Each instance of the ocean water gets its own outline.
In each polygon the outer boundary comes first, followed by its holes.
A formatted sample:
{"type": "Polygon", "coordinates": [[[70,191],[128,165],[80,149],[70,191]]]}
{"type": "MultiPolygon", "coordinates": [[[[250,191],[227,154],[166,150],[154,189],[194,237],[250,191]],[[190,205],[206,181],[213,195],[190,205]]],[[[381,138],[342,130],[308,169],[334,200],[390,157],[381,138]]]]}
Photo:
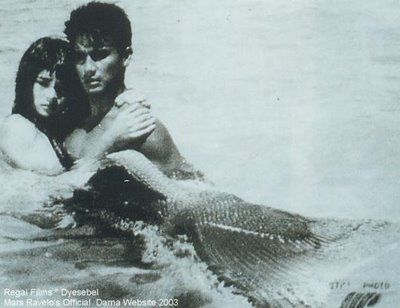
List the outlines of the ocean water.
{"type": "MultiPolygon", "coordinates": [[[[399,49],[399,3],[387,0],[383,2],[345,1],[218,1],[178,1],[154,0],[150,1],[117,1],[128,13],[133,26],[133,59],[128,71],[128,86],[136,89],[151,101],[154,112],[166,125],[182,153],[220,187],[251,201],[314,216],[399,219],[399,155],[400,149],[398,87],[399,49]]],[[[15,74],[20,56],[32,41],[42,36],[61,34],[70,11],[85,1],[3,1],[0,12],[0,32],[1,96],[0,115],[8,114],[12,105],[15,74]]]]}
{"type": "Polygon", "coordinates": [[[220,187],[240,195],[247,200],[314,216],[398,219],[400,215],[398,204],[399,192],[398,156],[400,148],[398,93],[399,7],[397,2],[334,1],[217,1],[184,1],[179,4],[161,1],[142,3],[143,7],[129,9],[136,28],[136,54],[132,65],[133,85],[137,85],[154,103],[154,110],[166,124],[180,148],[187,158],[200,168],[220,187]]]}
{"type": "MultiPolygon", "coordinates": [[[[133,24],[134,57],[127,73],[127,83],[148,98],[156,115],[166,125],[183,155],[198,168],[220,189],[231,192],[251,202],[263,204],[309,216],[399,221],[400,216],[399,201],[400,145],[398,96],[397,92],[400,44],[400,4],[396,2],[333,1],[181,1],[156,0],[152,1],[112,1],[125,8],[133,24]]],[[[57,179],[4,168],[0,172],[1,201],[0,284],[11,288],[29,288],[38,284],[43,288],[98,288],[108,299],[129,297],[179,298],[183,307],[249,307],[246,297],[235,294],[234,288],[223,286],[199,259],[189,243],[176,241],[172,250],[153,228],[135,230],[146,238],[148,246],[144,257],[138,254],[131,238],[101,237],[89,228],[70,229],[73,220],[61,210],[50,206],[51,196],[67,196],[91,174],[68,174],[57,179]],[[19,216],[40,211],[40,220],[21,220],[19,216]]],[[[2,0],[0,10],[0,87],[1,91],[0,116],[9,115],[14,95],[14,80],[20,58],[31,42],[43,36],[62,35],[63,25],[71,10],[86,1],[2,0]]],[[[387,228],[376,236],[374,245],[382,245],[381,254],[368,250],[354,250],[352,256],[344,253],[344,259],[355,261],[338,276],[322,275],[323,287],[316,288],[311,278],[302,291],[312,303],[339,302],[346,294],[329,292],[329,283],[340,277],[353,277],[374,271],[373,277],[392,283],[392,293],[398,296],[399,287],[391,282],[397,273],[387,269],[396,267],[392,256],[398,256],[398,229],[386,234],[387,228]],[[377,268],[386,268],[376,274],[377,268]]],[[[330,268],[331,273],[338,273],[341,263],[330,268]]]]}

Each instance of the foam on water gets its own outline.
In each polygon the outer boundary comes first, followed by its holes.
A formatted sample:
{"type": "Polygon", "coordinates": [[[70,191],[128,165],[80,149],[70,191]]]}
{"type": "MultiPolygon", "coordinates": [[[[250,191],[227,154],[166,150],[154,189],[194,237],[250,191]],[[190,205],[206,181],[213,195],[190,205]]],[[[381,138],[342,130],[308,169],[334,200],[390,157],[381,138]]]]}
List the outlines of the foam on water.
{"type": "MultiPolygon", "coordinates": [[[[82,183],[91,173],[76,171],[56,177],[51,177],[20,170],[8,170],[0,176],[3,192],[1,201],[0,222],[0,284],[5,287],[20,289],[31,288],[100,288],[101,298],[139,298],[143,299],[176,298],[181,302],[181,307],[220,307],[227,305],[240,308],[250,306],[245,297],[233,294],[233,289],[224,287],[208,269],[206,264],[200,261],[195,252],[193,247],[185,238],[173,239],[161,234],[156,226],[147,226],[140,222],[121,221],[117,229],[123,230],[125,235],[113,237],[97,234],[95,230],[87,226],[77,226],[73,218],[62,207],[51,204],[54,199],[69,197],[77,184],[71,186],[71,181],[82,183]],[[144,240],[144,247],[141,243],[137,238],[144,240]],[[114,290],[112,295],[108,289],[114,290]]],[[[5,294],[0,294],[1,303],[5,294]]]]}
{"type": "MultiPolygon", "coordinates": [[[[35,288],[98,288],[102,299],[139,298],[143,299],[176,298],[181,302],[181,307],[251,307],[243,292],[238,296],[237,290],[224,284],[208,269],[208,265],[200,260],[193,246],[186,236],[172,237],[159,230],[157,226],[122,219],[113,223],[111,231],[102,231],[88,224],[77,224],[74,216],[61,206],[52,204],[51,200],[70,196],[73,189],[80,185],[71,186],[71,181],[78,183],[77,176],[81,186],[92,173],[85,169],[70,172],[57,177],[50,177],[19,170],[6,170],[7,180],[1,183],[5,193],[2,197],[3,206],[0,215],[0,285],[16,289],[35,288]],[[23,198],[18,198],[10,188],[25,184],[23,198]]],[[[256,272],[254,277],[260,289],[255,292],[268,299],[273,295],[289,305],[290,302],[313,307],[325,307],[330,304],[337,305],[351,291],[363,292],[363,283],[377,280],[390,284],[390,290],[383,290],[381,302],[387,307],[396,302],[399,296],[398,269],[393,262],[399,257],[400,249],[399,243],[400,229],[397,224],[375,221],[318,220],[312,223],[313,231],[334,241],[322,247],[315,255],[305,255],[284,273],[284,283],[280,286],[272,283],[267,276],[263,284],[256,272]],[[347,280],[352,287],[338,292],[330,290],[330,282],[347,280]]],[[[238,258],[247,252],[238,252],[234,258],[238,258]]],[[[234,232],[240,231],[227,227],[225,231],[234,232]]],[[[184,184],[186,188],[193,186],[192,182],[184,184]]]]}

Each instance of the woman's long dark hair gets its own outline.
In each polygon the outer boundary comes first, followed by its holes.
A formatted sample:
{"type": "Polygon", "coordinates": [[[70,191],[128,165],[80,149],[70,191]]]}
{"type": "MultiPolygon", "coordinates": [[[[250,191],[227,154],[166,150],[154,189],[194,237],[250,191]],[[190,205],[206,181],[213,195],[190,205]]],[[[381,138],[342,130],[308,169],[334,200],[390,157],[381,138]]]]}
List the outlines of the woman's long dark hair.
{"type": "Polygon", "coordinates": [[[70,133],[88,116],[89,108],[86,95],[75,72],[69,45],[66,40],[56,38],[44,37],[34,42],[27,50],[21,59],[16,79],[15,98],[12,113],[21,115],[36,125],[37,128],[47,135],[62,164],[66,167],[73,162],[63,162],[61,158],[65,157],[66,153],[62,145],[65,138],[70,133]],[[33,100],[33,86],[39,73],[44,70],[48,70],[52,73],[55,72],[56,80],[56,89],[57,95],[65,97],[62,105],[58,106],[56,110],[47,117],[41,116],[36,110],[33,100]]]}

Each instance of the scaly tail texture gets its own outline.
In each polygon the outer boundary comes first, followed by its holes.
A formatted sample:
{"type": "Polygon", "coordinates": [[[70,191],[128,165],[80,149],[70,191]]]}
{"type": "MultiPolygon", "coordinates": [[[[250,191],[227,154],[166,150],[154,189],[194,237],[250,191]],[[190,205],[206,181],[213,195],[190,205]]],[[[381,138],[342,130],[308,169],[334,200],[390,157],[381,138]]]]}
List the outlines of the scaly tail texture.
{"type": "Polygon", "coordinates": [[[380,297],[381,297],[379,293],[374,292],[360,293],[355,292],[351,292],[351,293],[347,295],[342,304],[340,308],[363,308],[369,306],[374,306],[379,301],[380,297]]]}
{"type": "Polygon", "coordinates": [[[86,191],[77,191],[74,197],[76,202],[93,209],[105,209],[115,212],[118,216],[158,224],[172,235],[185,234],[193,241],[197,253],[221,279],[236,286],[240,291],[253,298],[256,305],[263,307],[299,307],[306,306],[284,285],[291,275],[296,272],[296,263],[307,256],[316,252],[321,244],[321,239],[311,232],[306,218],[270,208],[247,203],[233,195],[210,190],[190,189],[164,176],[155,166],[139,153],[130,150],[109,155],[102,168],[89,180],[86,191]]]}
{"type": "Polygon", "coordinates": [[[322,241],[308,229],[308,220],[300,216],[265,207],[247,203],[233,196],[221,194],[221,198],[214,198],[199,206],[185,209],[174,217],[174,224],[176,233],[188,234],[191,238],[200,257],[217,273],[226,281],[230,282],[246,294],[252,294],[255,299],[266,298],[272,307],[302,307],[302,302],[288,290],[285,284],[290,282],[292,276],[301,274],[295,265],[311,255],[317,253],[322,241]],[[256,291],[262,289],[269,291],[262,295],[256,291]]]}

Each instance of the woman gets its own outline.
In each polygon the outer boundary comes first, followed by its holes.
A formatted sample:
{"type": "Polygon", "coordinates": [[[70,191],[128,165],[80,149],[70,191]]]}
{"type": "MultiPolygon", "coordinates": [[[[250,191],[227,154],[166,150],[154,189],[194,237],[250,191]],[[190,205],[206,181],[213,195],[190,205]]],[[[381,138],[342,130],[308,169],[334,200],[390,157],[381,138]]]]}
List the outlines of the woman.
{"type": "Polygon", "coordinates": [[[6,118],[0,126],[0,156],[12,166],[48,174],[57,174],[71,167],[73,163],[63,146],[64,138],[87,116],[88,110],[87,100],[73,69],[68,42],[61,39],[46,37],[38,40],[31,45],[22,57],[17,74],[15,98],[12,114],[6,118]]]}

